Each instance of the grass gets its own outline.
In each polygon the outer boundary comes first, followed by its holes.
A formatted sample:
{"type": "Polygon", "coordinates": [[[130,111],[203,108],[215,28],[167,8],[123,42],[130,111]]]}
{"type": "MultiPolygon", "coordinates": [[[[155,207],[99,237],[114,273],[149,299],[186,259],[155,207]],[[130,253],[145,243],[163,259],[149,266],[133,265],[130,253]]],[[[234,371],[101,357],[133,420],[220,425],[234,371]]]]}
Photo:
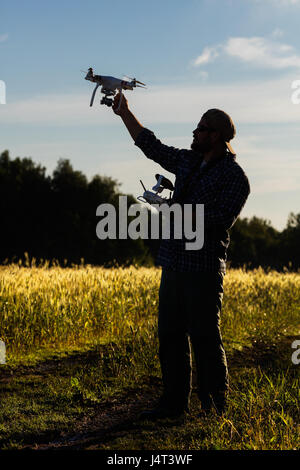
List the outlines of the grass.
{"type": "Polygon", "coordinates": [[[299,336],[300,274],[256,271],[231,270],[225,278],[222,323],[223,338],[228,356],[231,389],[228,409],[224,416],[197,417],[199,406],[195,392],[192,396],[191,415],[183,422],[163,420],[157,423],[137,421],[137,411],[155,400],[161,390],[156,329],[160,270],[153,268],[104,269],[85,266],[70,268],[8,265],[0,268],[0,333],[7,346],[7,363],[0,366],[0,449],[19,449],[55,441],[68,447],[107,449],[269,449],[283,450],[299,448],[299,366],[291,364],[292,341],[299,336]],[[72,441],[69,436],[76,434],[76,439],[72,441]]]}

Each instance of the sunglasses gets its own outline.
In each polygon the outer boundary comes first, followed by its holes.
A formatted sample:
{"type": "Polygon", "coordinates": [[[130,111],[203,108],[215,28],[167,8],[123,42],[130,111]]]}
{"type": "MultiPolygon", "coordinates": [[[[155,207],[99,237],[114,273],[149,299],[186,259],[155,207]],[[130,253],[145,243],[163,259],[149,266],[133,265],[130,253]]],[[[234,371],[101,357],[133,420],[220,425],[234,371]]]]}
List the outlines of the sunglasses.
{"type": "Polygon", "coordinates": [[[200,132],[209,131],[213,131],[216,130],[203,125],[199,125],[196,129],[200,132]]]}

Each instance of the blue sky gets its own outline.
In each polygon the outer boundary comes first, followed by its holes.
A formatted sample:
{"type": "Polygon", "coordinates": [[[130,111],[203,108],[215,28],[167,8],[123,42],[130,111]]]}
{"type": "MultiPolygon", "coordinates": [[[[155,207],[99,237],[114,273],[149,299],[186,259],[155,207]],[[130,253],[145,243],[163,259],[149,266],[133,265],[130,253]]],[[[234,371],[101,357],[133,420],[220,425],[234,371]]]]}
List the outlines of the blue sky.
{"type": "Polygon", "coordinates": [[[277,229],[284,228],[289,212],[299,212],[300,190],[299,130],[300,106],[292,103],[292,82],[300,79],[300,55],[299,28],[300,0],[157,0],[147,1],[141,0],[105,2],[100,0],[2,1],[0,29],[0,79],[6,83],[6,105],[0,104],[0,152],[8,148],[12,158],[29,156],[52,172],[59,158],[69,158],[75,169],[81,170],[89,177],[97,173],[112,176],[122,183],[121,191],[137,196],[141,194],[140,177],[148,188],[154,184],[154,174],[161,168],[146,158],[133,143],[122,122],[109,108],[99,105],[99,94],[92,109],[88,106],[93,87],[80,71],[92,66],[98,74],[120,77],[127,74],[147,83],[147,90],[138,89],[126,92],[131,109],[143,125],[154,131],[163,143],[189,149],[192,139],[192,132],[204,112],[213,107],[224,109],[232,116],[237,128],[237,134],[231,145],[236,149],[238,161],[249,177],[252,192],[242,213],[244,217],[259,216],[270,220],[277,229]]]}

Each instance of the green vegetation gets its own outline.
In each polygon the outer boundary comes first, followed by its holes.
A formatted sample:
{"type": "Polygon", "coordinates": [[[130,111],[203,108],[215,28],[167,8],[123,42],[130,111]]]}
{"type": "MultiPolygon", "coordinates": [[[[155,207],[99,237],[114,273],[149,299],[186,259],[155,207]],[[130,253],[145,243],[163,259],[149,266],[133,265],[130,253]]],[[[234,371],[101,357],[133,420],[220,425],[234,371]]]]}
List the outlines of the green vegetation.
{"type": "Polygon", "coordinates": [[[300,274],[254,271],[230,270],[225,279],[225,291],[222,320],[223,337],[228,356],[231,384],[229,406],[224,416],[197,417],[199,406],[195,392],[192,396],[191,414],[183,421],[162,420],[157,423],[141,422],[137,420],[138,412],[153,403],[161,390],[156,329],[160,270],[153,268],[129,268],[109,269],[80,266],[73,268],[41,267],[3,266],[0,270],[0,333],[7,346],[7,364],[0,366],[0,449],[33,447],[53,442],[55,447],[113,449],[299,449],[299,366],[291,364],[292,341],[299,336],[300,274]]]}

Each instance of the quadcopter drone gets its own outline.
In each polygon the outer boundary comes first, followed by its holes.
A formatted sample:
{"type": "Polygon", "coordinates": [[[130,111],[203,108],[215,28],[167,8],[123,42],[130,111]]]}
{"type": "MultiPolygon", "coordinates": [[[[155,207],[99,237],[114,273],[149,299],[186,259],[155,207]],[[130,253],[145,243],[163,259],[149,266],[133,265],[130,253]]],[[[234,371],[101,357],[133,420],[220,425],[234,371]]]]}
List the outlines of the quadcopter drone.
{"type": "Polygon", "coordinates": [[[113,103],[113,100],[108,96],[114,96],[117,89],[121,94],[121,96],[117,110],[117,112],[120,108],[122,97],[122,89],[131,90],[135,87],[145,88],[145,84],[139,81],[134,78],[130,78],[131,81],[122,80],[110,76],[106,76],[94,75],[92,68],[89,68],[87,73],[85,79],[96,83],[96,86],[93,91],[90,103],[90,106],[92,106],[96,92],[99,86],[102,85],[101,92],[105,95],[100,102],[100,104],[104,104],[110,107],[113,103]]]}
{"type": "Polygon", "coordinates": [[[140,180],[144,190],[143,196],[138,196],[137,199],[143,202],[147,202],[150,204],[161,204],[165,203],[169,204],[171,201],[171,193],[174,189],[173,183],[168,179],[162,175],[158,174],[154,174],[157,181],[156,185],[151,188],[155,191],[155,193],[151,191],[146,189],[142,181],[140,180]],[[163,198],[157,194],[160,193],[165,189],[171,190],[169,198],[163,198]]]}

